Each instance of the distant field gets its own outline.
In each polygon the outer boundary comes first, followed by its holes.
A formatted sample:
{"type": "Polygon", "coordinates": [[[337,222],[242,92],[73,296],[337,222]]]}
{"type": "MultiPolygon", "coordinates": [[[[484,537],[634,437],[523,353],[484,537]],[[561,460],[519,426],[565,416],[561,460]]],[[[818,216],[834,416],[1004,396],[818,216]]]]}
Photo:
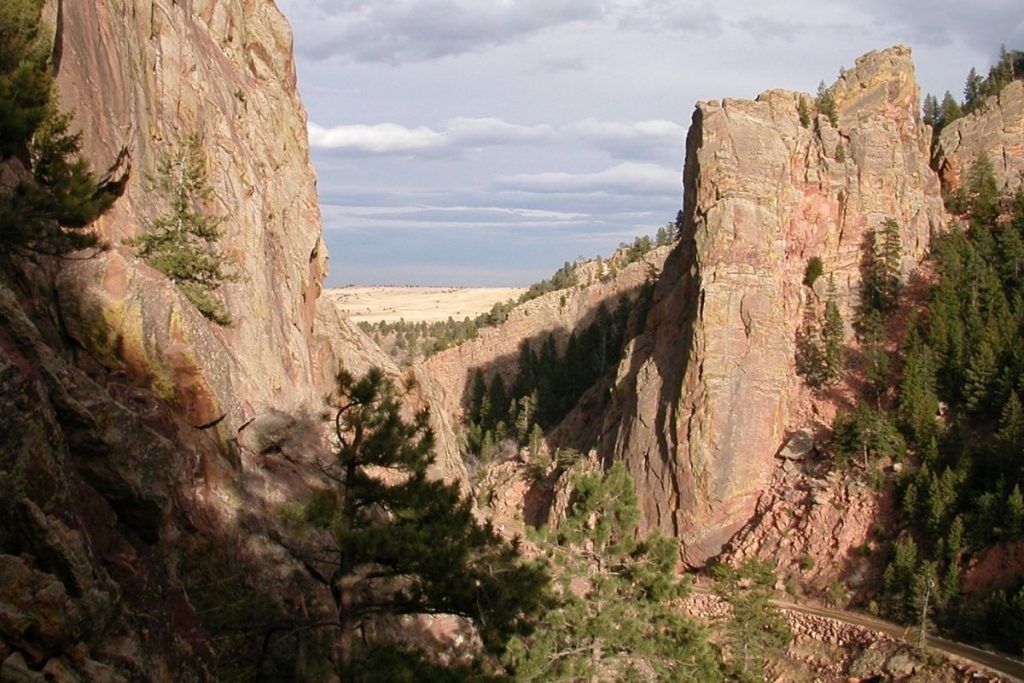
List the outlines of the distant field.
{"type": "Polygon", "coordinates": [[[446,320],[450,317],[456,320],[475,316],[490,311],[494,304],[519,297],[525,290],[521,288],[458,288],[424,287],[355,286],[328,290],[323,294],[338,302],[339,308],[355,322],[393,322],[402,319],[408,322],[434,322],[446,320]]]}

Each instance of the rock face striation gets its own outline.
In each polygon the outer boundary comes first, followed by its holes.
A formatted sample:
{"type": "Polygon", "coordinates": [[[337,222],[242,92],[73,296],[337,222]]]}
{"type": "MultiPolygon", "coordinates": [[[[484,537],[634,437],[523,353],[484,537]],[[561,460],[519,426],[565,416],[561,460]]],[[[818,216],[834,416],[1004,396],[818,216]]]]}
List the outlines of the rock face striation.
{"type": "Polygon", "coordinates": [[[68,331],[88,349],[101,337],[135,376],[148,377],[157,392],[173,392],[198,425],[227,414],[233,428],[267,407],[290,408],[315,396],[310,345],[325,261],[314,172],[309,162],[305,112],[297,96],[290,27],[273,3],[260,0],[110,0],[79,2],[50,1],[57,15],[58,79],[62,108],[74,113],[73,126],[84,131],[83,149],[95,169],[107,168],[125,148],[133,170],[122,197],[97,228],[116,249],[64,271],[60,284],[65,300],[74,300],[68,331]],[[219,329],[192,315],[189,303],[122,244],[167,210],[150,182],[160,160],[193,134],[200,137],[214,197],[203,208],[224,218],[220,247],[240,279],[221,288],[234,323],[219,329]]]}
{"type": "Polygon", "coordinates": [[[978,110],[967,116],[955,121],[944,129],[940,135],[935,155],[935,162],[945,186],[953,190],[957,189],[975,161],[984,153],[991,161],[1001,190],[1012,192],[1024,184],[1024,89],[1024,81],[1016,80],[1009,84],[997,95],[990,96],[978,110]]]}
{"type": "Polygon", "coordinates": [[[623,261],[621,253],[604,262],[587,262],[578,266],[575,275],[578,283],[570,288],[550,292],[515,307],[501,325],[481,329],[477,338],[435,354],[421,364],[422,370],[438,384],[441,410],[455,423],[462,412],[464,395],[475,370],[480,369],[489,377],[495,373],[502,374],[504,380],[509,381],[517,367],[519,347],[523,341],[529,341],[536,348],[548,334],[553,334],[559,344],[563,344],[573,330],[589,324],[602,304],[612,311],[622,297],[635,297],[645,283],[656,280],[669,250],[667,246],[651,250],[640,259],[611,271],[611,265],[623,261]]]}
{"type": "Polygon", "coordinates": [[[908,48],[896,47],[865,55],[830,88],[838,108],[838,126],[821,113],[803,127],[798,112],[801,97],[813,108],[813,97],[795,92],[767,91],[753,101],[730,99],[698,103],[687,141],[684,186],[685,224],[680,244],[667,259],[644,334],[636,339],[621,367],[611,406],[605,417],[599,450],[605,461],[622,457],[628,464],[640,491],[645,524],[681,539],[685,562],[697,566],[719,553],[724,543],[748,521],[772,474],[774,455],[796,423],[795,407],[802,391],[794,366],[795,336],[806,307],[833,281],[844,319],[850,322],[865,236],[890,217],[899,223],[906,271],[925,254],[931,235],[946,223],[938,176],[929,168],[929,130],[919,119],[920,96],[908,48]],[[825,272],[815,292],[801,285],[808,258],[821,257],[825,272]]]}
{"type": "MultiPolygon", "coordinates": [[[[281,504],[305,500],[324,481],[315,459],[331,457],[317,415],[341,361],[357,372],[388,361],[368,339],[318,300],[325,265],[314,173],[309,163],[305,113],[296,92],[290,28],[270,0],[49,0],[44,15],[52,21],[61,107],[74,114],[73,128],[83,130],[83,151],[97,170],[119,161],[132,169],[122,197],[96,227],[112,248],[91,258],[0,273],[0,680],[179,681],[212,679],[217,653],[196,607],[211,589],[227,610],[255,596],[278,615],[329,616],[333,604],[328,590],[296,553],[281,518],[281,504]],[[213,195],[203,208],[224,218],[221,248],[242,278],[220,290],[234,323],[222,328],[204,319],[168,279],[133,255],[127,241],[165,211],[149,181],[162,158],[193,133],[200,136],[213,195]]],[[[458,479],[465,477],[446,422],[439,417],[434,424],[442,450],[437,474],[458,479]]],[[[409,407],[436,403],[433,384],[425,380],[409,407]]]]}

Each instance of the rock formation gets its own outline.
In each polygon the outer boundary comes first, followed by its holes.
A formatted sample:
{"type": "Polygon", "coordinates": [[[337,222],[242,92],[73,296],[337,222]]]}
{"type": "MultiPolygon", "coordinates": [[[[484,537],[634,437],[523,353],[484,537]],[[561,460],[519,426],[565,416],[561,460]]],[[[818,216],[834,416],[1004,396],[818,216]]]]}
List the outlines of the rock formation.
{"type": "Polygon", "coordinates": [[[505,380],[509,380],[516,367],[519,345],[526,339],[537,345],[551,332],[561,344],[572,330],[583,327],[591,321],[602,302],[612,311],[622,296],[634,296],[646,282],[656,280],[668,251],[666,246],[649,251],[643,258],[625,266],[612,275],[609,264],[622,261],[622,253],[604,262],[585,262],[576,269],[577,286],[550,292],[516,307],[501,325],[481,329],[477,338],[434,355],[422,363],[422,369],[437,382],[443,412],[456,422],[461,414],[463,397],[474,371],[481,368],[487,375],[500,372],[505,380]]]}
{"type": "Polygon", "coordinates": [[[219,330],[183,311],[191,306],[124,246],[62,273],[62,289],[77,301],[70,332],[88,349],[99,325],[133,375],[150,377],[157,391],[172,386],[198,425],[226,414],[233,428],[263,409],[296,407],[314,396],[310,351],[316,303],[325,266],[314,172],[309,162],[305,112],[297,96],[290,27],[273,3],[242,0],[56,2],[58,10],[58,82],[62,107],[74,114],[73,126],[86,132],[83,149],[95,168],[105,169],[125,147],[133,169],[123,196],[97,228],[114,245],[121,244],[166,210],[155,198],[150,180],[160,159],[193,133],[201,137],[214,196],[206,209],[225,218],[221,248],[243,278],[222,288],[234,325],[219,330]]]}
{"type": "Polygon", "coordinates": [[[1024,183],[1024,85],[1024,81],[1016,80],[1008,84],[999,94],[988,97],[982,106],[971,114],[955,121],[942,130],[935,153],[935,166],[941,175],[944,186],[952,190],[956,190],[976,159],[985,153],[992,163],[1000,190],[1013,192],[1024,183]]]}
{"type": "MultiPolygon", "coordinates": [[[[340,361],[359,371],[387,360],[371,342],[328,309],[316,310],[325,263],[313,169],[309,165],[305,114],[296,92],[290,28],[272,2],[264,0],[100,0],[85,2],[50,1],[45,14],[52,19],[62,108],[74,114],[73,128],[83,130],[83,149],[95,169],[108,168],[125,148],[132,171],[122,197],[96,227],[113,248],[91,259],[68,261],[56,269],[35,265],[0,283],[0,529],[0,680],[208,680],[215,655],[196,611],[205,578],[229,579],[237,595],[262,597],[277,614],[313,616],[333,608],[330,595],[291,549],[280,516],[281,503],[303,501],[321,481],[315,459],[326,454],[318,414],[340,361]],[[147,180],[164,154],[193,132],[201,137],[214,196],[205,208],[226,218],[221,247],[243,278],[221,289],[234,323],[222,329],[203,318],[168,279],[134,256],[126,242],[162,211],[147,180]]],[[[434,422],[441,448],[438,475],[465,477],[446,422],[440,417],[434,422]]],[[[415,401],[433,405],[433,385],[425,377],[415,401]]]]}
{"type": "Polygon", "coordinates": [[[929,167],[929,130],[920,122],[918,89],[908,48],[898,47],[865,55],[830,88],[838,108],[838,127],[819,114],[804,128],[798,117],[801,93],[768,90],[754,101],[730,99],[698,103],[687,141],[684,187],[685,224],[680,244],[667,260],[644,335],[635,340],[630,354],[623,362],[603,430],[600,451],[605,460],[624,458],[640,489],[645,523],[681,539],[686,562],[697,566],[718,553],[727,540],[748,521],[772,474],[774,453],[797,424],[794,409],[802,389],[794,368],[794,337],[810,292],[801,282],[808,259],[819,255],[826,266],[823,282],[833,278],[845,319],[850,322],[865,235],[890,217],[899,223],[906,271],[925,254],[931,234],[946,224],[938,178],[929,167]]]}

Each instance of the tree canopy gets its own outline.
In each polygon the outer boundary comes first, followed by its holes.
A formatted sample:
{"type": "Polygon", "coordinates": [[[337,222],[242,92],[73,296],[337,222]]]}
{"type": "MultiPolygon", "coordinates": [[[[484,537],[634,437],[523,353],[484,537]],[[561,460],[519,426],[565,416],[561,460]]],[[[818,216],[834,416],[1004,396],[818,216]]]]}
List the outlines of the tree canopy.
{"type": "Polygon", "coordinates": [[[337,445],[334,460],[322,464],[323,474],[333,485],[318,492],[302,507],[301,522],[321,531],[321,542],[307,551],[308,562],[316,578],[331,588],[337,611],[337,664],[344,681],[369,680],[379,674],[379,665],[369,655],[395,645],[373,636],[372,623],[382,615],[448,614],[464,618],[474,626],[487,653],[500,654],[511,637],[530,633],[534,618],[545,604],[546,570],[526,560],[488,524],[477,522],[470,501],[462,496],[458,486],[429,478],[434,444],[426,410],[416,414],[410,422],[402,418],[399,398],[383,372],[375,367],[359,378],[343,370],[337,375],[337,393],[331,406],[337,445]]]}
{"type": "Polygon", "coordinates": [[[50,65],[50,46],[40,21],[41,0],[6,0],[0,6],[0,164],[13,164],[17,179],[12,186],[0,186],[0,254],[40,254],[60,256],[72,251],[100,246],[100,239],[86,227],[108,209],[116,199],[116,192],[98,182],[80,154],[81,135],[70,133],[71,118],[56,107],[54,81],[50,65]]]}

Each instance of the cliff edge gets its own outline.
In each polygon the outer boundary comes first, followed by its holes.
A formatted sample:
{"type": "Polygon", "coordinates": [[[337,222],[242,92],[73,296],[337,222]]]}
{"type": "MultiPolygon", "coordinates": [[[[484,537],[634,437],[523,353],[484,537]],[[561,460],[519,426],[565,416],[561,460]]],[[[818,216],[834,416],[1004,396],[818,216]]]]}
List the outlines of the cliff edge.
{"type": "Polygon", "coordinates": [[[919,119],[920,94],[908,48],[896,47],[864,55],[829,88],[837,106],[837,126],[821,113],[802,126],[798,109],[801,98],[812,104],[810,95],[783,91],[766,91],[754,101],[731,99],[698,103],[687,141],[684,186],[685,223],[680,243],[667,261],[644,332],[622,364],[612,406],[605,417],[600,452],[605,460],[625,459],[640,490],[645,524],[681,539],[685,562],[696,567],[713,557],[754,512],[757,498],[771,480],[774,456],[789,433],[797,428],[796,406],[804,389],[794,369],[795,337],[810,295],[801,283],[809,258],[821,257],[826,272],[818,287],[833,279],[844,318],[849,322],[860,278],[859,267],[865,235],[890,217],[899,223],[906,272],[925,254],[931,235],[947,223],[937,175],[929,168],[929,130],[919,119]]]}

